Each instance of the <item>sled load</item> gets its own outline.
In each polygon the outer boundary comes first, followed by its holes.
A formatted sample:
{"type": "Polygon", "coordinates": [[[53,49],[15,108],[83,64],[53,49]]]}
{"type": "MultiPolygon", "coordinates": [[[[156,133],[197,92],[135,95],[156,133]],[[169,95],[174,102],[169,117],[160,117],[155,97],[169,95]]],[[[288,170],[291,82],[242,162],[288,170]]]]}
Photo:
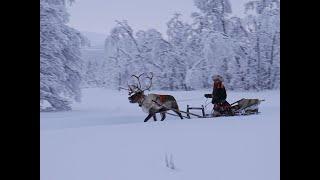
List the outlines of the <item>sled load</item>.
{"type": "Polygon", "coordinates": [[[258,114],[259,112],[259,107],[260,103],[265,100],[255,99],[247,99],[243,98],[243,99],[237,101],[231,104],[230,104],[229,108],[226,108],[226,106],[216,107],[212,110],[210,114],[205,114],[205,109],[203,105],[200,107],[192,107],[189,105],[187,105],[187,109],[186,113],[188,118],[190,119],[191,118],[190,114],[191,115],[201,118],[205,118],[223,116],[234,116],[245,115],[258,114]],[[201,110],[201,115],[189,112],[192,110],[201,110]]]}
{"type": "Polygon", "coordinates": [[[265,100],[253,99],[242,99],[240,100],[235,102],[231,107],[233,112],[236,114],[244,115],[255,114],[259,113],[258,108],[259,104],[265,100]]]}

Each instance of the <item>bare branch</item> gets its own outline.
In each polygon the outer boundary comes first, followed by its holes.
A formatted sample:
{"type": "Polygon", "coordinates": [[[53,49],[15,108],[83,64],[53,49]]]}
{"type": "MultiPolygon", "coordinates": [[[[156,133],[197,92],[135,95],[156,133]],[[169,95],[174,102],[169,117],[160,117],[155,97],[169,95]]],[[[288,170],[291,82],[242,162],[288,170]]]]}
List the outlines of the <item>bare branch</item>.
{"type": "Polygon", "coordinates": [[[128,53],[123,50],[119,48],[117,49],[120,51],[129,58],[130,58],[131,61],[133,59],[128,53]]]}
{"type": "Polygon", "coordinates": [[[126,32],[134,43],[136,47],[136,48],[140,54],[141,52],[141,51],[139,47],[137,42],[133,36],[132,32],[128,29],[126,25],[125,25],[121,22],[116,20],[116,21],[126,32]]]}

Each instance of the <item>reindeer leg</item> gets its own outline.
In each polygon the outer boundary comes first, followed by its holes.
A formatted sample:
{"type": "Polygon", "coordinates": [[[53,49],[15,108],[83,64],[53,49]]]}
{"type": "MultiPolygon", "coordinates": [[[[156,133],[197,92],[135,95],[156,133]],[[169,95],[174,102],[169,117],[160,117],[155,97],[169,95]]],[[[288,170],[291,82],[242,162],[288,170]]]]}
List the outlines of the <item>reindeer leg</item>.
{"type": "Polygon", "coordinates": [[[153,116],[154,121],[157,121],[157,118],[155,113],[153,116]]]}
{"type": "Polygon", "coordinates": [[[183,119],[182,115],[179,110],[174,110],[175,113],[178,114],[181,119],[183,119]]]}
{"type": "Polygon", "coordinates": [[[181,113],[180,113],[178,105],[176,101],[174,101],[173,106],[172,105],[173,109],[173,110],[177,115],[178,113],[178,115],[182,120],[183,118],[181,113]]]}
{"type": "Polygon", "coordinates": [[[154,117],[154,113],[150,113],[145,119],[144,122],[147,122],[153,115],[154,117]]]}
{"type": "Polygon", "coordinates": [[[166,117],[166,113],[165,112],[161,112],[161,121],[163,121],[166,117]]]}

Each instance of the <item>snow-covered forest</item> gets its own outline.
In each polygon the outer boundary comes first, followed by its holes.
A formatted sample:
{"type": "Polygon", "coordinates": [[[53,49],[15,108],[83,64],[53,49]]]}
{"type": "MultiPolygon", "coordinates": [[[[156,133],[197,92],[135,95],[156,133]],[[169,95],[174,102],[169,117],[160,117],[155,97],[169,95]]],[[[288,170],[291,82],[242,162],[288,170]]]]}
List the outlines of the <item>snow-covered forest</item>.
{"type": "Polygon", "coordinates": [[[197,90],[211,87],[211,76],[218,73],[224,77],[226,89],[239,91],[248,90],[261,91],[259,90],[280,89],[280,5],[279,0],[262,0],[250,1],[245,4],[246,16],[241,18],[231,16],[232,8],[228,0],[194,0],[194,5],[200,11],[190,14],[173,14],[171,19],[166,23],[167,29],[166,35],[161,34],[157,29],[139,30],[134,30],[126,20],[118,20],[105,40],[104,53],[92,51],[81,50],[81,46],[87,44],[86,38],[78,31],[66,25],[69,15],[66,10],[66,3],[72,3],[74,0],[40,0],[40,79],[40,111],[49,111],[69,110],[71,101],[80,100],[82,87],[102,87],[112,89],[117,89],[121,86],[126,86],[132,74],[137,74],[143,72],[154,72],[153,90],[197,90]],[[192,16],[192,22],[187,23],[182,20],[182,16],[192,16]]]}
{"type": "Polygon", "coordinates": [[[141,30],[135,30],[130,27],[130,22],[124,21],[116,21],[116,24],[105,41],[105,58],[87,62],[85,75],[89,84],[99,87],[116,88],[120,86],[125,86],[131,74],[151,71],[156,74],[153,89],[170,90],[190,90],[207,88],[211,86],[211,74],[219,74],[224,77],[227,88],[231,90],[255,90],[278,89],[280,84],[280,31],[279,24],[280,6],[278,0],[267,0],[251,1],[245,4],[246,17],[242,18],[230,16],[232,10],[228,0],[194,0],[194,4],[201,12],[191,14],[193,23],[185,23],[181,19],[182,14],[174,14],[167,24],[167,39],[157,29],[141,30]]]}

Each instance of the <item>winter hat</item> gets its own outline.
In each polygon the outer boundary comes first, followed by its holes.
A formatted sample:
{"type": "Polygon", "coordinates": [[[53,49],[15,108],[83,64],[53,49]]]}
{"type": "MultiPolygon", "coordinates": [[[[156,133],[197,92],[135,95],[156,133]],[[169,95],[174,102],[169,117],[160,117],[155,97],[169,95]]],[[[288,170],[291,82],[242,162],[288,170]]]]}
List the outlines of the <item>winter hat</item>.
{"type": "Polygon", "coordinates": [[[222,76],[218,75],[213,75],[212,78],[213,81],[219,81],[223,82],[223,80],[222,76]]]}

